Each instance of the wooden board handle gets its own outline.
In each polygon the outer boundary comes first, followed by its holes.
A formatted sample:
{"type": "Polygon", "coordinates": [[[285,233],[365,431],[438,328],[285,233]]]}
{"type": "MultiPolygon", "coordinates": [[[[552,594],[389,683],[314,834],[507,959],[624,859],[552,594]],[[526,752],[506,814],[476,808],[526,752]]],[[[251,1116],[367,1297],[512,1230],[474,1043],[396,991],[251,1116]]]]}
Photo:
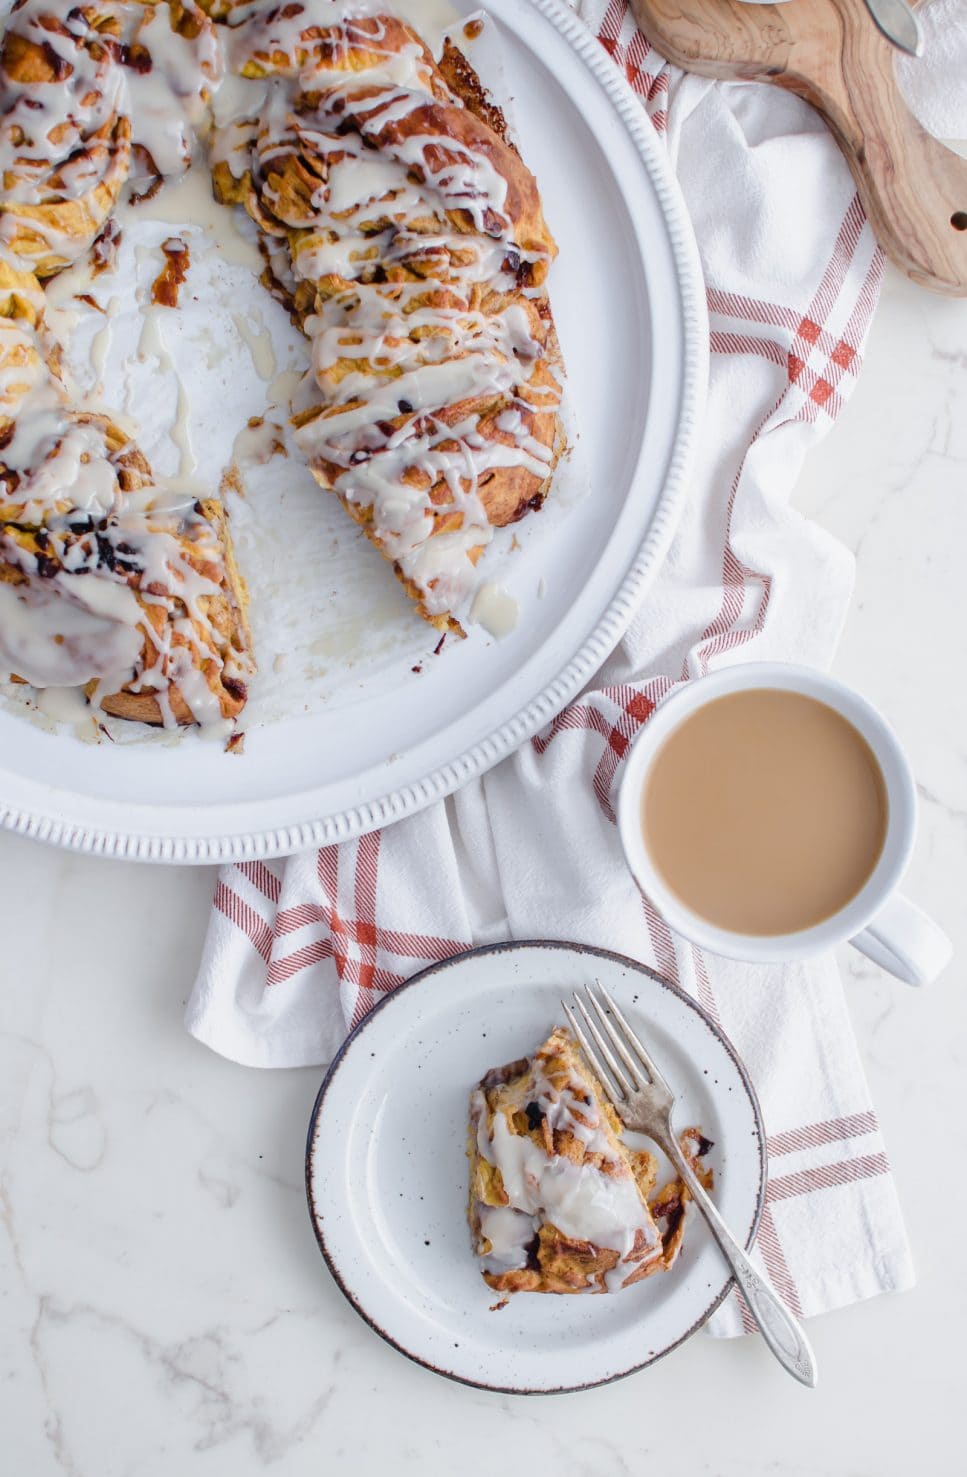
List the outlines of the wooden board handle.
{"type": "Polygon", "coordinates": [[[894,49],[877,31],[862,0],[792,0],[785,4],[741,4],[734,0],[631,0],[632,9],[645,35],[667,59],[688,70],[719,79],[759,80],[793,91],[817,108],[837,139],[848,162],[871,225],[886,254],[908,276],[930,288],[953,295],[967,295],[967,163],[927,133],[912,114],[896,82],[894,49]]]}

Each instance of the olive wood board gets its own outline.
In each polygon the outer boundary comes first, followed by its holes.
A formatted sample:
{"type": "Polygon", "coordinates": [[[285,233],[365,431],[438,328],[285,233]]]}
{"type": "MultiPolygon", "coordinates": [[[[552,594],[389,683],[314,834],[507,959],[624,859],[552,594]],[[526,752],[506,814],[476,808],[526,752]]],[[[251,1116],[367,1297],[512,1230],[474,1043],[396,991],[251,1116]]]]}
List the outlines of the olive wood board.
{"type": "Polygon", "coordinates": [[[853,174],[863,206],[884,252],[908,277],[938,292],[967,296],[967,162],[926,132],[911,112],[899,88],[895,69],[896,51],[875,28],[863,0],[793,0],[780,4],[750,4],[732,0],[629,0],[637,20],[648,40],[670,61],[690,71],[722,80],[759,80],[796,92],[819,111],[839,143],[853,174]]]}

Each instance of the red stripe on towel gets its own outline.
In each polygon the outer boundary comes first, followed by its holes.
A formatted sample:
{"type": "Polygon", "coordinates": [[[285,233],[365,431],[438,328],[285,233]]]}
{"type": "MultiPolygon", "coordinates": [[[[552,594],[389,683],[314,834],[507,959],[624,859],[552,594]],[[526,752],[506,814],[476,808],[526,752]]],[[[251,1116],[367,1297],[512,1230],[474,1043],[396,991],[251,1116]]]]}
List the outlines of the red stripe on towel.
{"type": "Polygon", "coordinates": [[[890,1167],[885,1154],[881,1152],[810,1169],[770,1180],[767,1191],[767,1202],[771,1204],[779,1201],[889,1173],[890,1167]]]}
{"type": "Polygon", "coordinates": [[[272,937],[271,930],[257,912],[246,903],[225,882],[219,881],[216,886],[213,902],[215,907],[236,927],[244,934],[267,964],[271,955],[272,937]]]}
{"type": "Polygon", "coordinates": [[[777,1157],[804,1149],[861,1136],[878,1131],[877,1118],[871,1110],[807,1125],[796,1129],[784,1131],[768,1138],[767,1147],[770,1157],[777,1157]]]}

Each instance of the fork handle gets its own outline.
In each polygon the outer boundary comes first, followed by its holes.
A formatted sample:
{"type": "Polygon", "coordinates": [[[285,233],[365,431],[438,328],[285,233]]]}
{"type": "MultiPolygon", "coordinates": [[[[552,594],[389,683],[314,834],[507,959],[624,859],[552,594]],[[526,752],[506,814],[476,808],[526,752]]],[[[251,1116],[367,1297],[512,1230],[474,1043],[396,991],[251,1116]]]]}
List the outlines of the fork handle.
{"type": "Polygon", "coordinates": [[[748,1307],[771,1351],[786,1370],[801,1383],[811,1388],[816,1386],[818,1374],[815,1357],[802,1327],[787,1309],[769,1283],[753,1265],[743,1249],[729,1230],[715,1205],[703,1187],[674,1137],[670,1136],[661,1145],[708,1223],[714,1237],[731,1268],[748,1307]]]}

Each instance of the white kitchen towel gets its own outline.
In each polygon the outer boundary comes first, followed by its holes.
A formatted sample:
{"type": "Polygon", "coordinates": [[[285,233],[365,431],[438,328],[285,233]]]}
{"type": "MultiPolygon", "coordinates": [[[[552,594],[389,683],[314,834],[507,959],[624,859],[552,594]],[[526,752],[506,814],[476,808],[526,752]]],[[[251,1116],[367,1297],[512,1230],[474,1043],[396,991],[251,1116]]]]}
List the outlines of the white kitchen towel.
{"type": "Polygon", "coordinates": [[[924,39],[923,55],[917,59],[898,53],[896,65],[899,85],[909,106],[925,129],[938,139],[967,143],[967,0],[929,0],[917,8],[924,39]]]}
{"type": "MultiPolygon", "coordinates": [[[[796,1313],[812,1314],[911,1283],[913,1274],[899,1207],[834,964],[828,959],[783,969],[728,965],[681,944],[640,896],[624,865],[614,822],[614,798],[628,744],[665,691],[730,659],[787,659],[825,667],[833,656],[854,575],[850,554],[788,506],[803,457],[828,428],[852,389],[879,288],[881,260],[838,149],[815,113],[793,96],[760,85],[714,84],[680,73],[652,51],[620,0],[585,0],[580,10],[663,134],[694,222],[707,283],[711,336],[710,396],[689,500],[669,557],[625,638],[585,693],[511,759],[425,812],[356,841],[272,863],[250,862],[223,869],[187,1025],[200,1040],[237,1061],[266,1067],[326,1062],[346,1032],[382,994],[433,960],[497,938],[559,937],[610,947],[651,964],[696,996],[735,1042],[759,1091],[769,1137],[770,1185],[758,1245],[773,1281],[796,1313]]],[[[742,1310],[733,1299],[714,1317],[714,1333],[742,1333],[742,1310]]]]}

